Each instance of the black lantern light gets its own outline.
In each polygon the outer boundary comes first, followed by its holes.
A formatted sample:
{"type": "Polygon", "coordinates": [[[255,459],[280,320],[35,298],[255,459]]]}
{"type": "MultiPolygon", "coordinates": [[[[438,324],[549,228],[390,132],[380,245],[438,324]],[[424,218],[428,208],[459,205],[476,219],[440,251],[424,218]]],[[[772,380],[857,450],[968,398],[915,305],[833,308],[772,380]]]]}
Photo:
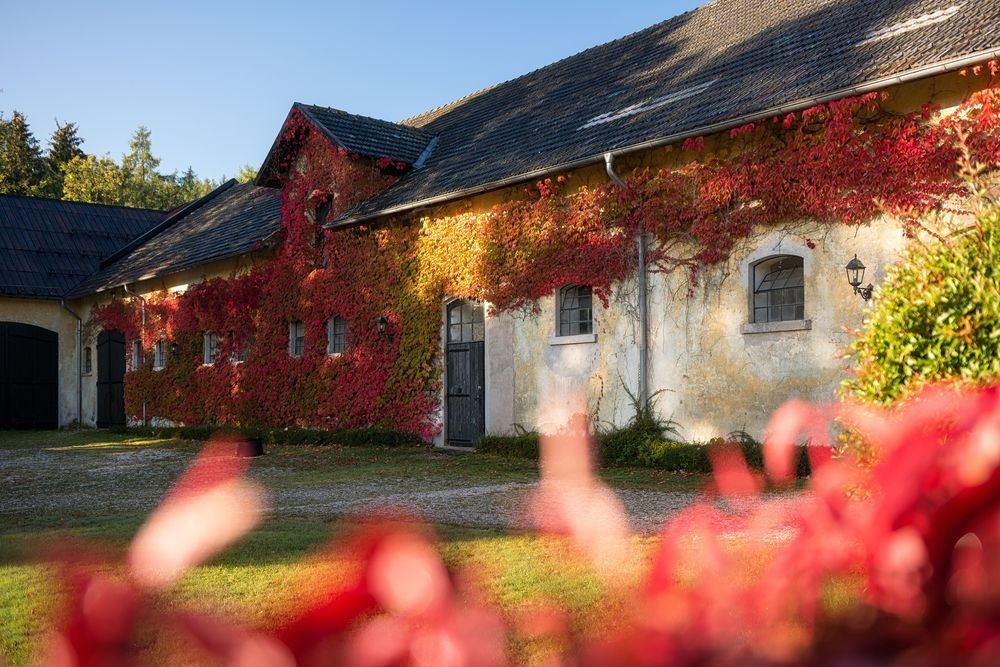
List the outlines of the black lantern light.
{"type": "Polygon", "coordinates": [[[379,316],[376,321],[376,329],[379,336],[381,337],[385,336],[387,331],[388,325],[388,319],[384,316],[379,316]]]}
{"type": "Polygon", "coordinates": [[[172,341],[170,345],[170,351],[172,355],[177,355],[179,351],[179,346],[177,342],[176,341],[172,341]]]}
{"type": "Polygon", "coordinates": [[[854,258],[847,264],[846,269],[849,283],[852,287],[855,293],[860,295],[866,301],[870,299],[874,288],[870,282],[865,288],[860,287],[863,281],[866,266],[859,260],[855,254],[854,258]]]}

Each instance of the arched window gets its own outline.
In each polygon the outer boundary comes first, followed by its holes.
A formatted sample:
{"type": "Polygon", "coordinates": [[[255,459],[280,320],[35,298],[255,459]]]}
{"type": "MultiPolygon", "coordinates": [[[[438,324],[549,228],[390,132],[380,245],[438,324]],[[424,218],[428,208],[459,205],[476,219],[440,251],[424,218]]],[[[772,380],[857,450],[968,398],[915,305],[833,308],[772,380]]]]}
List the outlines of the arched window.
{"type": "Polygon", "coordinates": [[[760,261],[753,265],[752,278],[752,323],[762,323],[800,320],[804,320],[804,287],[803,258],[792,255],[780,255],[760,261]]]}
{"type": "Polygon", "coordinates": [[[559,314],[558,331],[558,336],[572,336],[593,333],[592,286],[574,285],[562,287],[558,294],[558,310],[559,314]]]}

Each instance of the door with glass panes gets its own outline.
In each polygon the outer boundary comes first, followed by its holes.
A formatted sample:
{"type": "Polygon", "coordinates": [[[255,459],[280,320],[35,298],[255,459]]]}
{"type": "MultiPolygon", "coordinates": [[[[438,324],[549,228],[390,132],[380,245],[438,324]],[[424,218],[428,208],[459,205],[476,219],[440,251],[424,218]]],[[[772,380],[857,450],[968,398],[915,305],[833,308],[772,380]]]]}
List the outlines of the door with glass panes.
{"type": "Polygon", "coordinates": [[[446,441],[450,446],[472,447],[485,432],[484,393],[485,389],[484,336],[485,330],[483,304],[473,301],[455,301],[447,306],[447,336],[445,365],[446,387],[446,441]]]}

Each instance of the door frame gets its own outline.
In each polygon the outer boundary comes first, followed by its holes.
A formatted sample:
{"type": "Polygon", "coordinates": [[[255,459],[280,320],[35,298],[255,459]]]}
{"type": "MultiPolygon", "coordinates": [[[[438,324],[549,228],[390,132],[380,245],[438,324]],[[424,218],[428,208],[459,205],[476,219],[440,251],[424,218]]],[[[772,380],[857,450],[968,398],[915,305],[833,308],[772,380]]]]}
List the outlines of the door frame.
{"type": "MultiPolygon", "coordinates": [[[[476,301],[472,299],[467,299],[455,297],[447,297],[442,300],[440,312],[439,351],[441,361],[438,420],[440,427],[433,441],[434,446],[438,448],[466,451],[474,450],[475,447],[461,447],[448,445],[447,366],[448,324],[448,307],[459,301],[476,301]]],[[[491,319],[488,315],[488,302],[479,302],[483,309],[484,319],[483,361],[484,365],[483,408],[483,424],[484,434],[489,432],[490,428],[491,387],[490,350],[490,335],[491,319]]]]}

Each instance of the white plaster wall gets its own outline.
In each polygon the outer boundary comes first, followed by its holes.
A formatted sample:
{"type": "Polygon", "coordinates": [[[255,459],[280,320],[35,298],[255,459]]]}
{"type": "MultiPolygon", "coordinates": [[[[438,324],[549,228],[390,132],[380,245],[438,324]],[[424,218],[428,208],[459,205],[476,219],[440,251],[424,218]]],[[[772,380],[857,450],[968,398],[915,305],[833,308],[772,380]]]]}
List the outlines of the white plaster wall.
{"type": "MultiPolygon", "coordinates": [[[[701,441],[739,429],[761,438],[771,412],[792,397],[818,402],[831,401],[851,362],[840,356],[851,340],[850,330],[862,325],[864,302],[847,284],[845,266],[856,252],[868,268],[864,282],[881,283],[885,266],[897,257],[905,241],[897,223],[879,219],[863,227],[809,224],[760,230],[723,265],[703,269],[693,290],[685,272],[649,274],[649,386],[661,416],[678,421],[687,440],[701,441]],[[744,326],[749,320],[749,266],[756,260],[776,254],[796,254],[803,257],[805,284],[805,318],[811,321],[811,329],[766,333],[743,333],[744,326]]],[[[545,429],[561,403],[582,392],[599,428],[625,424],[633,414],[632,402],[624,388],[637,395],[638,356],[635,282],[630,280],[619,286],[606,310],[595,300],[596,342],[554,346],[550,341],[555,329],[554,297],[541,300],[538,314],[512,315],[512,424],[545,429]]],[[[488,422],[490,432],[510,430],[498,421],[488,422]]]]}

